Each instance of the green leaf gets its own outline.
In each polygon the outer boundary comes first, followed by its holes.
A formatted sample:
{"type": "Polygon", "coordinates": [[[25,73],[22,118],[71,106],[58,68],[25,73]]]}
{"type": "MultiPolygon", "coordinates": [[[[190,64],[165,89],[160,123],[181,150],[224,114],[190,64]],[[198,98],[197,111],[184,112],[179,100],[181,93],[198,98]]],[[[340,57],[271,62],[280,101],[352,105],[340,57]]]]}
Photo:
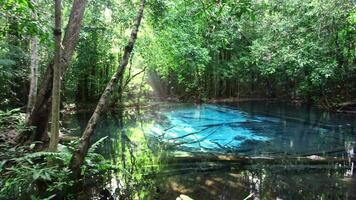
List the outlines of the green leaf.
{"type": "Polygon", "coordinates": [[[36,144],[34,143],[33,142],[30,146],[30,149],[33,149],[34,148],[36,144]]]}
{"type": "Polygon", "coordinates": [[[34,171],[32,176],[33,180],[38,180],[38,178],[39,178],[41,174],[40,173],[35,171],[35,173],[34,171]]]}

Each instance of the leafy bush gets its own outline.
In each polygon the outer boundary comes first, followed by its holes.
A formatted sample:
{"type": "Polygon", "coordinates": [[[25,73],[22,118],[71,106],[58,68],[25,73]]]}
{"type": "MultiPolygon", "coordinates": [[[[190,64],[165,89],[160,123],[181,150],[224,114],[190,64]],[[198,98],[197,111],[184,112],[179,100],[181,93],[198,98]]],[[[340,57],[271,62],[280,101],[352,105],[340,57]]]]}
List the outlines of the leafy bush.
{"type": "MultiPolygon", "coordinates": [[[[83,180],[73,180],[70,175],[69,164],[73,150],[75,150],[74,143],[68,144],[71,146],[64,147],[58,152],[42,152],[28,153],[21,157],[11,159],[1,162],[0,167],[0,175],[2,178],[0,181],[0,199],[6,199],[10,197],[13,199],[27,199],[31,196],[32,199],[44,198],[49,199],[53,198],[56,194],[69,188],[80,181],[86,182],[86,180],[95,179],[96,187],[98,187],[106,181],[105,176],[105,172],[114,168],[109,161],[105,160],[103,156],[94,152],[96,148],[100,145],[105,138],[104,138],[93,144],[82,168],[83,174],[85,175],[83,180]],[[11,165],[7,169],[6,165],[11,165]]],[[[69,194],[68,198],[74,194],[69,194]]]]}
{"type": "Polygon", "coordinates": [[[25,199],[29,197],[34,194],[39,194],[42,187],[47,187],[45,192],[47,197],[52,196],[51,194],[60,191],[64,188],[73,185],[74,181],[69,179],[69,169],[66,167],[61,167],[55,166],[51,167],[45,163],[39,163],[41,164],[23,165],[19,165],[11,167],[8,172],[11,176],[4,180],[1,184],[3,188],[0,191],[0,199],[5,199],[9,197],[16,199],[25,199]]]}
{"type": "Polygon", "coordinates": [[[0,130],[9,129],[15,129],[20,131],[26,129],[25,120],[25,114],[21,112],[20,108],[15,108],[15,109],[4,111],[0,110],[0,130]]]}
{"type": "MultiPolygon", "coordinates": [[[[63,188],[68,187],[74,184],[74,181],[69,179],[69,169],[63,164],[70,158],[68,153],[64,152],[55,153],[51,152],[38,152],[34,153],[29,153],[22,157],[4,161],[12,164],[11,167],[5,169],[1,169],[0,173],[5,177],[0,182],[0,199],[6,199],[6,197],[11,197],[15,199],[27,199],[32,195],[39,195],[41,192],[41,197],[49,197],[59,191],[63,190],[63,188]],[[15,161],[15,165],[11,163],[15,161]],[[46,191],[42,191],[44,187],[46,191]],[[51,162],[47,161],[51,160],[51,162]]],[[[4,162],[3,165],[7,165],[4,162]]]]}

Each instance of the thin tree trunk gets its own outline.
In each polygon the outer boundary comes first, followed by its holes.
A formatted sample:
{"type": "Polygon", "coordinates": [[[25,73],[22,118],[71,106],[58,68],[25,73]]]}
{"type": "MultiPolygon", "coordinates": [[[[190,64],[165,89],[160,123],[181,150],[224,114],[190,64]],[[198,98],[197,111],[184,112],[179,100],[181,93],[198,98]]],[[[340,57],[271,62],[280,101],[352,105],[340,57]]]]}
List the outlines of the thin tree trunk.
{"type": "Polygon", "coordinates": [[[120,64],[116,72],[113,76],[109,82],[100,98],[95,110],[90,119],[84,131],[79,143],[78,148],[73,154],[70,163],[70,168],[72,172],[75,177],[80,177],[80,169],[89,148],[90,139],[94,132],[95,128],[106,109],[110,99],[109,97],[120,79],[122,77],[129,60],[131,52],[133,50],[139,28],[143,15],[145,0],[141,0],[141,3],[137,14],[135,23],[131,33],[130,39],[127,46],[125,48],[124,53],[121,59],[120,64]]]}
{"type": "MultiPolygon", "coordinates": [[[[23,135],[22,142],[31,141],[45,140],[47,136],[46,130],[50,114],[51,100],[52,87],[53,79],[53,65],[54,61],[51,61],[48,66],[41,84],[36,98],[36,102],[30,115],[28,121],[28,125],[36,127],[35,131],[31,133],[23,135]]],[[[63,47],[63,51],[61,53],[61,64],[62,68],[60,74],[62,77],[65,72],[69,64],[71,58],[74,52],[75,47],[79,38],[80,29],[87,1],[88,0],[74,0],[71,11],[70,17],[67,25],[65,34],[62,43],[63,47]]]]}
{"type": "Polygon", "coordinates": [[[38,80],[38,39],[36,36],[32,36],[34,37],[31,37],[31,64],[30,68],[31,72],[30,77],[30,87],[28,99],[27,112],[28,118],[30,114],[36,101],[37,90],[38,80]]]}
{"type": "MultiPolygon", "coordinates": [[[[31,59],[30,70],[30,86],[28,98],[28,102],[26,114],[26,120],[27,122],[31,112],[36,101],[37,92],[38,78],[38,39],[36,36],[32,36],[30,40],[31,59]]],[[[32,15],[32,19],[36,21],[36,15],[33,11],[32,15]]],[[[36,0],[33,0],[33,3],[36,3],[36,0]]]]}
{"type": "Polygon", "coordinates": [[[51,114],[51,136],[49,146],[49,151],[55,152],[57,149],[59,138],[59,128],[60,106],[60,89],[61,81],[60,83],[61,59],[61,0],[55,0],[55,27],[54,31],[55,45],[55,51],[53,71],[52,103],[51,114]]]}

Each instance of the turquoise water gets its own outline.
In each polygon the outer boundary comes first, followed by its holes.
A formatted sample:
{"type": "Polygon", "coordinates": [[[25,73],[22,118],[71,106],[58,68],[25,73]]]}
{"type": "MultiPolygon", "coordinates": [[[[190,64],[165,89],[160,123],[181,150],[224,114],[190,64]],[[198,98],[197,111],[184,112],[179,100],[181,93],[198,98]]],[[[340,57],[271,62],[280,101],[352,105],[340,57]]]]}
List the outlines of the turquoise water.
{"type": "MultiPolygon", "coordinates": [[[[145,196],[141,199],[175,199],[182,194],[188,195],[196,200],[203,199],[244,199],[250,195],[250,199],[356,199],[356,184],[354,163],[356,148],[356,117],[351,115],[331,113],[313,107],[301,106],[278,102],[246,102],[220,105],[214,104],[167,103],[163,102],[142,110],[128,110],[121,117],[116,114],[108,114],[98,126],[92,142],[106,136],[110,138],[97,150],[107,158],[118,164],[125,173],[118,172],[105,188],[111,191],[114,197],[121,199],[116,185],[122,185],[120,191],[127,190],[132,200],[135,195],[145,196]],[[248,163],[220,162],[198,159],[194,161],[195,155],[215,155],[215,153],[242,156],[267,156],[275,161],[273,163],[256,161],[248,163]],[[190,161],[153,162],[155,156],[163,152],[196,152],[190,161]],[[310,156],[315,155],[327,158],[339,158],[343,161],[331,161],[320,163],[299,162],[294,156],[310,156]]],[[[63,124],[72,134],[80,136],[91,113],[84,112],[73,115],[64,116],[63,124]]]]}
{"type": "Polygon", "coordinates": [[[198,105],[194,106],[189,106],[176,110],[159,113],[168,119],[162,123],[158,123],[148,131],[148,134],[153,137],[159,137],[163,140],[185,148],[189,148],[193,150],[209,151],[210,150],[215,151],[231,149],[238,149],[242,144],[250,142],[264,142],[273,139],[262,134],[245,127],[244,126],[245,123],[263,123],[264,119],[249,116],[245,113],[219,106],[211,105],[198,105]]]}
{"type": "MultiPolygon", "coordinates": [[[[300,111],[293,113],[293,109],[289,110],[284,110],[285,114],[281,117],[279,110],[272,110],[267,113],[262,109],[256,109],[261,113],[251,110],[246,104],[242,107],[227,105],[212,105],[208,104],[198,105],[191,105],[187,104],[183,105],[162,107],[156,111],[159,119],[151,129],[145,130],[148,135],[170,144],[176,149],[204,152],[214,151],[234,153],[241,155],[306,155],[321,154],[342,155],[350,153],[355,145],[356,139],[356,135],[354,127],[355,122],[353,117],[349,116],[332,114],[323,116],[321,110],[309,110],[310,114],[304,116],[300,115],[300,111]],[[321,112],[320,116],[317,112],[321,112]],[[312,119],[309,115],[313,115],[312,119]]],[[[271,104],[271,110],[277,104],[271,104]]],[[[263,106],[264,109],[269,106],[263,106]]]]}

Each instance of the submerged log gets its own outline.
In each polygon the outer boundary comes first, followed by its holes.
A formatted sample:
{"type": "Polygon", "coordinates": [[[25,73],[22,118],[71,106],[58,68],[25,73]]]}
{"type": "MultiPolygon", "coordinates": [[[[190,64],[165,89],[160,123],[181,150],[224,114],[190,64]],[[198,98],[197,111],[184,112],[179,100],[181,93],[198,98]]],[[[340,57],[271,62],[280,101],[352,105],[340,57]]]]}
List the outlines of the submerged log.
{"type": "Polygon", "coordinates": [[[340,103],[333,105],[332,110],[336,110],[336,112],[352,114],[356,114],[356,102],[352,101],[348,102],[346,102],[340,103]]]}
{"type": "Polygon", "coordinates": [[[173,157],[167,157],[165,160],[167,164],[182,163],[195,163],[210,162],[219,163],[240,164],[244,165],[255,164],[284,164],[288,163],[293,164],[307,164],[311,165],[326,164],[347,163],[356,162],[356,158],[329,157],[324,157],[315,155],[303,156],[278,156],[274,157],[264,156],[240,156],[225,154],[227,155],[208,153],[204,154],[198,153],[188,153],[188,154],[172,156],[173,157]]]}
{"type": "Polygon", "coordinates": [[[342,107],[349,106],[356,106],[356,102],[351,102],[353,101],[349,102],[345,102],[337,104],[336,106],[342,107]]]}

